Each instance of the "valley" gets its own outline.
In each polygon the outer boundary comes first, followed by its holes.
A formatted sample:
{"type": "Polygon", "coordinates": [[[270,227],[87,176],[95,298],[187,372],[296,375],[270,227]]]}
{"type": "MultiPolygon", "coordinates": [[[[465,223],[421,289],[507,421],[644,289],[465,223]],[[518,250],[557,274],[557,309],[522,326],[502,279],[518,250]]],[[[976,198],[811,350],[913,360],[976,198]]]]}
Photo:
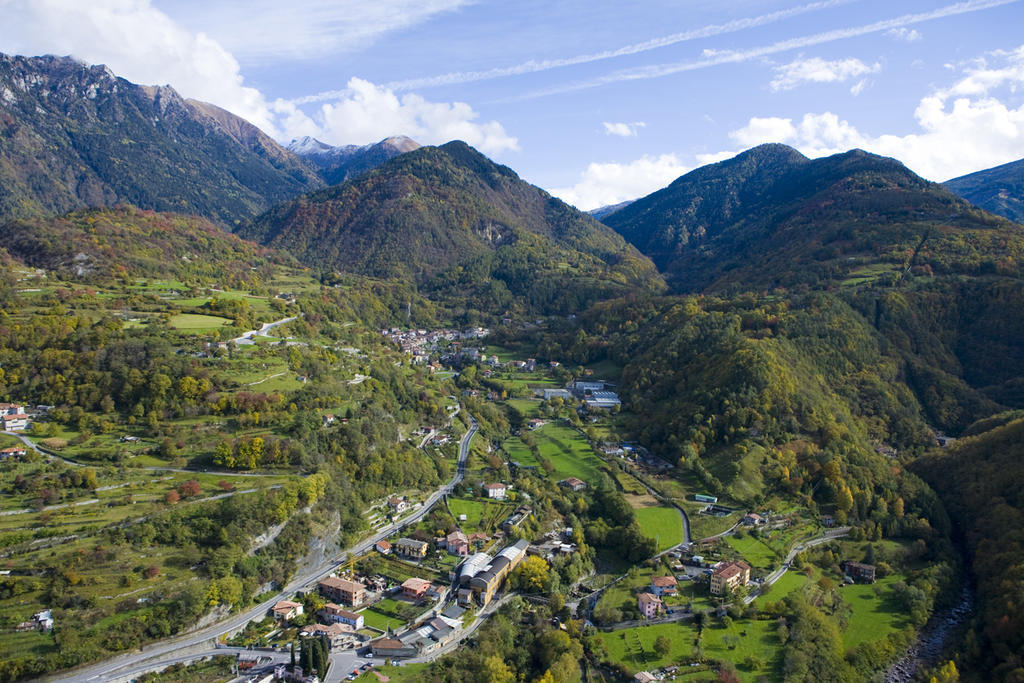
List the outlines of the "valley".
{"type": "MultiPolygon", "coordinates": [[[[222,681],[244,676],[297,680],[564,682],[830,680],[1021,680],[1021,500],[1024,350],[1024,227],[919,177],[898,161],[858,150],[812,159],[785,145],[769,143],[687,173],[647,196],[587,215],[461,141],[425,146],[398,135],[373,144],[336,147],[306,137],[285,148],[228,112],[67,59],[2,57],[0,119],[13,143],[0,148],[0,210],[5,237],[0,262],[0,680],[222,681]],[[41,169],[39,145],[54,155],[41,169]],[[138,144],[114,143],[112,129],[138,144]]],[[[1012,167],[947,185],[982,198],[992,177],[1000,197],[1015,188],[1012,167]]]]}

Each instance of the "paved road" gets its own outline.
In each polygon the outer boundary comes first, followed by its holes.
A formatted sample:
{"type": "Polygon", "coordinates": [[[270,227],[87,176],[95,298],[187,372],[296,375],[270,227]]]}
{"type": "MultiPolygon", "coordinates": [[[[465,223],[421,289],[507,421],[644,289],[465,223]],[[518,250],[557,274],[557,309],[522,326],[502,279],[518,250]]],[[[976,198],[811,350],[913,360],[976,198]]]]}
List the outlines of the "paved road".
{"type": "Polygon", "coordinates": [[[410,525],[416,524],[463,479],[471,440],[478,430],[477,421],[471,417],[471,426],[460,442],[457,470],[452,479],[432,494],[419,509],[400,521],[377,531],[371,536],[317,566],[302,571],[278,594],[261,604],[209,626],[145,646],[140,651],[121,655],[74,671],[67,671],[52,675],[47,679],[79,683],[97,683],[101,681],[120,680],[126,668],[139,673],[152,668],[158,668],[184,654],[180,651],[192,648],[203,650],[212,648],[220,635],[241,628],[251,620],[263,618],[275,602],[289,597],[297,591],[310,589],[315,583],[345,563],[350,556],[367,552],[379,541],[410,525]]]}
{"type": "Polygon", "coordinates": [[[825,532],[820,536],[794,545],[787,555],[782,565],[770,574],[756,591],[752,592],[743,599],[744,604],[751,604],[760,594],[764,587],[769,587],[781,578],[790,569],[792,561],[797,554],[811,547],[825,543],[847,535],[851,527],[839,527],[825,532]]]}
{"type": "Polygon", "coordinates": [[[682,520],[684,537],[682,542],[659,553],[654,557],[656,558],[670,551],[677,549],[682,546],[687,545],[692,541],[689,520],[687,515],[683,508],[667,497],[649,485],[641,478],[637,476],[627,469],[626,473],[630,475],[646,489],[648,493],[660,502],[667,504],[676,509],[680,515],[682,520]]]}
{"type": "Polygon", "coordinates": [[[267,333],[278,326],[297,320],[297,316],[287,318],[269,323],[265,323],[259,330],[252,330],[244,333],[239,337],[232,340],[237,344],[254,344],[254,336],[267,336],[267,333]]]}
{"type": "Polygon", "coordinates": [[[432,661],[456,649],[462,641],[469,637],[491,616],[503,605],[516,595],[515,593],[508,593],[499,599],[493,600],[476,614],[474,621],[467,627],[461,631],[457,637],[440,648],[423,657],[404,659],[402,663],[423,663],[432,661]]]}

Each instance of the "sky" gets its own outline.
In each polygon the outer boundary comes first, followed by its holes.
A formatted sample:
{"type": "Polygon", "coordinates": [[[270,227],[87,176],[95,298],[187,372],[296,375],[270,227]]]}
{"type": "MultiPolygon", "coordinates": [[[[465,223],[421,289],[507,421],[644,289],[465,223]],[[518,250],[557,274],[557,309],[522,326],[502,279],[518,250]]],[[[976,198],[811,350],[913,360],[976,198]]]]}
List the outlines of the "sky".
{"type": "Polygon", "coordinates": [[[1024,157],[1024,0],[823,0],[802,2],[763,0],[201,0],[0,0],[0,52],[25,55],[58,54],[100,64],[135,83],[171,85],[185,96],[212,102],[252,121],[283,144],[306,134],[331,144],[368,144],[399,133],[427,145],[462,139],[530,181],[584,210],[644,196],[691,170],[765,142],[785,142],[812,158],[858,148],[896,158],[929,180],[940,181],[1024,157]]]}

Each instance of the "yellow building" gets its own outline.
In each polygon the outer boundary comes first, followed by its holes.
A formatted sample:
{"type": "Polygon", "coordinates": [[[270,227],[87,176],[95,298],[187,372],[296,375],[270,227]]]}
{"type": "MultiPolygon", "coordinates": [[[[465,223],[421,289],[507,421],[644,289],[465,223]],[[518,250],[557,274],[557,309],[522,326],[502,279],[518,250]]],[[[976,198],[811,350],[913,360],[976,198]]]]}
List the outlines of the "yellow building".
{"type": "Polygon", "coordinates": [[[739,586],[746,586],[750,578],[750,566],[746,563],[742,561],[726,563],[713,570],[710,580],[710,592],[715,595],[719,595],[725,592],[726,589],[733,590],[739,586]]]}

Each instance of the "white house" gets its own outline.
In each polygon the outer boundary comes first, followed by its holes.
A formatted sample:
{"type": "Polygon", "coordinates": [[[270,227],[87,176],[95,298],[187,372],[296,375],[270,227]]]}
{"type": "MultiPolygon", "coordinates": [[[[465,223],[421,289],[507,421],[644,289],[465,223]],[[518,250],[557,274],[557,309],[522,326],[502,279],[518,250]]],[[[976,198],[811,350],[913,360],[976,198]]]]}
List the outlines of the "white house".
{"type": "Polygon", "coordinates": [[[489,498],[502,500],[506,498],[507,486],[501,483],[491,483],[483,485],[485,489],[489,498]]]}

